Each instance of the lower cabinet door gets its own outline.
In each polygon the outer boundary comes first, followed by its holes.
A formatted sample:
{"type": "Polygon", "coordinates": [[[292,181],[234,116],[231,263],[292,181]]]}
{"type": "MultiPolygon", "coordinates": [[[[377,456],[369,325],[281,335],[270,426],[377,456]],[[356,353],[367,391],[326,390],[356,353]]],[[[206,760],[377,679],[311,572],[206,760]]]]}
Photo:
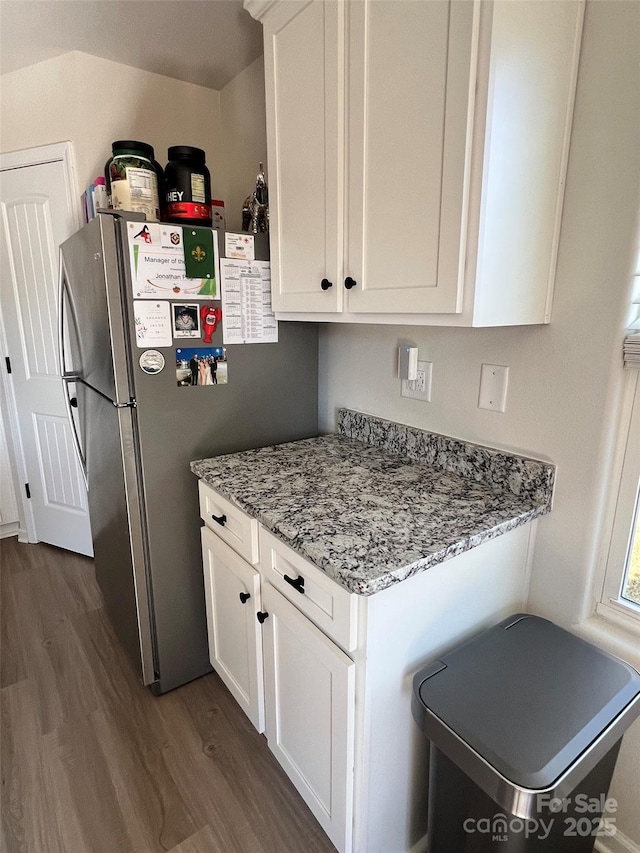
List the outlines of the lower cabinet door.
{"type": "Polygon", "coordinates": [[[264,708],[262,638],[256,614],[260,607],[260,574],[219,538],[205,527],[201,529],[210,661],[215,670],[259,732],[264,732],[264,708]]]}
{"type": "Polygon", "coordinates": [[[353,792],[355,663],[268,583],[264,583],[262,593],[262,611],[268,614],[263,623],[263,645],[265,660],[266,733],[270,748],[337,849],[342,853],[351,850],[353,792]]]}

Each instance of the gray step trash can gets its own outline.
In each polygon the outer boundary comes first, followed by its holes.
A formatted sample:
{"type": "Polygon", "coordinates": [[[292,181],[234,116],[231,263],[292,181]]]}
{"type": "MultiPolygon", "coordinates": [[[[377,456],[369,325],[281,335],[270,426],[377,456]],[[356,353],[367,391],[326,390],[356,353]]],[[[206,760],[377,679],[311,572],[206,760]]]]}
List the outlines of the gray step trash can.
{"type": "Polygon", "coordinates": [[[640,712],[640,675],[632,667],[548,621],[531,615],[517,614],[478,635],[422,669],[413,679],[412,716],[430,742],[428,809],[428,853],[585,853],[592,850],[597,836],[615,833],[615,814],[602,816],[622,736],[640,712]]]}

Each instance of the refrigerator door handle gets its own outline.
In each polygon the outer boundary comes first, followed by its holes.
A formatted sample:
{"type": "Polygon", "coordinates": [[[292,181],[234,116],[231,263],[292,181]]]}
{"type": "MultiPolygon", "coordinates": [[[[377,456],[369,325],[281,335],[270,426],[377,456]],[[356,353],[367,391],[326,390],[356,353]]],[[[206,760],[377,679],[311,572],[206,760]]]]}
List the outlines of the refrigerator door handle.
{"type": "Polygon", "coordinates": [[[67,417],[71,427],[73,442],[85,486],[88,490],[88,479],[86,461],[82,448],[75,419],[72,412],[68,385],[82,380],[76,373],[66,370],[65,357],[66,347],[64,333],[64,311],[66,284],[66,277],[63,256],[60,250],[59,260],[58,321],[59,364],[63,386],[63,395],[67,417]]]}
{"type": "Polygon", "coordinates": [[[62,250],[60,248],[59,257],[58,305],[58,348],[60,372],[62,377],[72,381],[79,376],[77,373],[71,370],[67,370],[66,363],[65,318],[65,295],[68,295],[66,276],[66,272],[62,250]]]}
{"type": "Polygon", "coordinates": [[[72,383],[78,380],[73,376],[62,376],[63,386],[63,394],[67,416],[71,426],[73,442],[79,463],[85,486],[88,490],[88,479],[86,461],[83,453],[75,420],[72,410],[68,387],[72,383]]]}

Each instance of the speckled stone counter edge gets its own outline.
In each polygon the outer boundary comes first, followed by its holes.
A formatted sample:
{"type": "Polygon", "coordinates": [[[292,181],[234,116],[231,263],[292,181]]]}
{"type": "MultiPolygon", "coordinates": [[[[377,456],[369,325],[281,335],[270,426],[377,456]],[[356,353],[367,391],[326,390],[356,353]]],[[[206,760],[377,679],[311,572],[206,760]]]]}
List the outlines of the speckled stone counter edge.
{"type": "Polygon", "coordinates": [[[555,476],[555,466],[532,458],[511,454],[491,448],[389,421],[341,407],[338,411],[338,433],[366,444],[405,456],[414,461],[425,462],[441,470],[454,473],[468,479],[502,489],[523,498],[529,498],[536,507],[543,507],[548,511],[551,507],[555,476]]]}

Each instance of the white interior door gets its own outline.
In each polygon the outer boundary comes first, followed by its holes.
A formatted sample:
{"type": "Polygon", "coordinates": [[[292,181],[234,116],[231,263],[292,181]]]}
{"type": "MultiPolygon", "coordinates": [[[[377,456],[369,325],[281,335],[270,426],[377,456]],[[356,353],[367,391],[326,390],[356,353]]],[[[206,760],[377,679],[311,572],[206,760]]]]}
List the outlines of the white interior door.
{"type": "Polygon", "coordinates": [[[58,248],[75,230],[76,224],[70,198],[67,174],[63,160],[7,169],[7,161],[4,156],[0,161],[0,294],[6,341],[12,368],[11,378],[35,530],[35,539],[84,554],[93,554],[87,504],[86,489],[74,450],[72,433],[66,414],[60,377],[57,337],[58,248]]]}

